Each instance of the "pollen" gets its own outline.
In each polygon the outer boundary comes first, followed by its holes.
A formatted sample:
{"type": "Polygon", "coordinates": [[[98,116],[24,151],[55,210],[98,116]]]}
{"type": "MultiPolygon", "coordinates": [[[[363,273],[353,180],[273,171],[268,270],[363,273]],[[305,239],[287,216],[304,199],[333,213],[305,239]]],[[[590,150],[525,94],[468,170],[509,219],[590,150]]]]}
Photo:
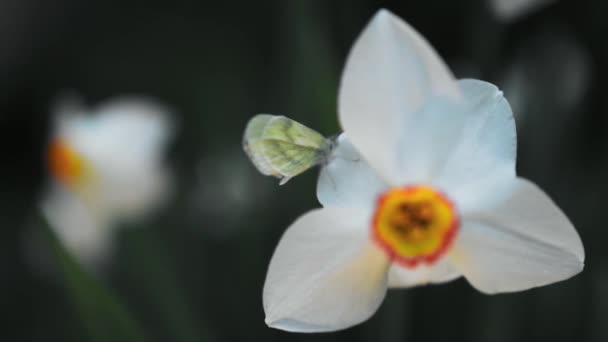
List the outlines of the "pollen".
{"type": "Polygon", "coordinates": [[[428,186],[409,186],[390,189],[379,197],[372,223],[372,234],[375,240],[387,253],[393,260],[407,267],[415,267],[421,263],[432,264],[449,249],[459,228],[459,217],[451,201],[443,194],[428,186]]]}
{"type": "Polygon", "coordinates": [[[55,139],[48,145],[47,156],[48,166],[51,174],[56,180],[68,186],[78,186],[84,179],[87,172],[87,167],[85,159],[69,145],[60,139],[55,139]]]}

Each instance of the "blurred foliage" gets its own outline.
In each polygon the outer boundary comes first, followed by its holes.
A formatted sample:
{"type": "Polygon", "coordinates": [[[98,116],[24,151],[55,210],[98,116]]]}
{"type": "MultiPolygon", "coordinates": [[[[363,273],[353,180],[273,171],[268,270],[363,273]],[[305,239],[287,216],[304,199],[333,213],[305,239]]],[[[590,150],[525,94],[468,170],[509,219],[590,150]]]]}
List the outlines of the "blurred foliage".
{"type": "Polygon", "coordinates": [[[39,228],[44,230],[52,254],[55,260],[54,267],[63,279],[63,285],[75,305],[77,313],[86,332],[86,341],[125,341],[142,342],[147,340],[141,328],[131,316],[122,303],[117,300],[112,293],[103,287],[96,279],[85,272],[64,247],[47,224],[41,222],[39,228]]]}
{"type": "Polygon", "coordinates": [[[608,313],[608,234],[603,226],[608,214],[603,208],[608,167],[607,100],[602,86],[608,75],[607,21],[602,16],[608,9],[605,0],[557,1],[510,22],[495,17],[486,0],[332,1],[311,0],[248,2],[81,1],[73,0],[44,1],[26,0],[0,2],[0,128],[0,153],[3,157],[0,181],[0,205],[3,234],[0,247],[0,295],[4,319],[0,339],[11,341],[83,341],[149,340],[154,341],[227,341],[251,339],[267,341],[494,341],[607,341],[608,327],[603,321],[608,313]],[[336,98],[342,64],[352,42],[376,9],[387,7],[416,27],[436,48],[459,77],[476,77],[501,85],[516,110],[519,140],[518,172],[544,188],[576,224],[587,249],[587,269],[572,280],[521,293],[486,296],[474,290],[464,281],[390,292],[378,313],[369,321],[346,331],[319,335],[297,335],[270,329],[264,325],[261,293],[269,258],[284,229],[299,215],[318,205],[315,196],[316,173],[311,171],[278,188],[277,181],[257,174],[240,149],[241,134],[247,120],[256,113],[285,114],[328,135],[337,133],[336,98]],[[43,153],[51,122],[49,107],[56,95],[65,89],[77,91],[92,104],[119,94],[147,94],[175,108],[180,131],[168,157],[177,175],[178,189],[171,205],[137,227],[125,227],[116,237],[116,252],[110,266],[95,279],[82,272],[53,238],[49,237],[63,273],[43,272],[29,261],[22,247],[46,179],[43,153]]]}

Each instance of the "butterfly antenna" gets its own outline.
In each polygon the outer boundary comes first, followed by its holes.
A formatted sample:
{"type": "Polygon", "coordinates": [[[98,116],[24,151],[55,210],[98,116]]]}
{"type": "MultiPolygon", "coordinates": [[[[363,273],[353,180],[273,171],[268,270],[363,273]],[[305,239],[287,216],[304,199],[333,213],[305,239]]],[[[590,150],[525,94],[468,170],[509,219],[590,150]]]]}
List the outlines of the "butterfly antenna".
{"type": "Polygon", "coordinates": [[[337,154],[334,154],[333,156],[341,159],[344,160],[352,162],[358,162],[362,159],[360,157],[354,158],[355,159],[348,157],[337,154]]]}
{"type": "MultiPolygon", "coordinates": [[[[338,143],[337,138],[344,132],[342,131],[338,132],[338,133],[327,138],[330,142],[330,152],[333,151],[337,147],[338,143]]],[[[359,162],[360,158],[358,157],[354,159],[348,157],[333,153],[331,157],[337,157],[341,159],[353,162],[359,162]]]]}

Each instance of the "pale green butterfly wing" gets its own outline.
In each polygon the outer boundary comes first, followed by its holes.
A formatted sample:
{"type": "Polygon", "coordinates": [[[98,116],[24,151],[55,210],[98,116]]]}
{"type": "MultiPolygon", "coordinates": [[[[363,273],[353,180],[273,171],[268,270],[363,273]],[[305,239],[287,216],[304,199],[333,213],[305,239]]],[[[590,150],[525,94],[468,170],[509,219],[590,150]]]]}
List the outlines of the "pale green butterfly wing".
{"type": "Polygon", "coordinates": [[[273,116],[267,123],[263,131],[262,139],[267,140],[275,140],[289,142],[295,145],[299,146],[312,148],[321,151],[327,148],[327,139],[317,132],[295,121],[283,116],[273,116]]]}
{"type": "Polygon", "coordinates": [[[280,175],[281,180],[280,184],[284,184],[291,178],[322,162],[325,157],[323,152],[309,147],[305,147],[293,144],[293,143],[275,140],[264,140],[262,143],[265,156],[273,167],[280,175]]]}
{"type": "Polygon", "coordinates": [[[332,144],[327,139],[317,132],[286,117],[260,114],[250,120],[245,131],[243,142],[244,149],[258,170],[263,174],[274,176],[281,179],[281,185],[291,178],[322,162],[327,158],[332,144]]]}
{"type": "Polygon", "coordinates": [[[243,147],[250,159],[256,167],[262,174],[275,176],[280,178],[281,174],[276,171],[264,156],[263,154],[264,149],[262,145],[264,129],[268,123],[273,117],[272,115],[260,114],[251,119],[248,123],[245,132],[243,140],[243,147]]]}

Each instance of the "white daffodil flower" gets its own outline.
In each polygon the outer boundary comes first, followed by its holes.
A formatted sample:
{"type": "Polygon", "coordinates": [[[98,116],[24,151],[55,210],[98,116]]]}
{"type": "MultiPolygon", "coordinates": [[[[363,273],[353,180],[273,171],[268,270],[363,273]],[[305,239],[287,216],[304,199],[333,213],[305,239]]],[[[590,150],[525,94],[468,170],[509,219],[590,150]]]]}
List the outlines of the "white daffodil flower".
{"type": "Polygon", "coordinates": [[[529,181],[516,177],[516,133],[511,109],[499,90],[491,84],[476,80],[455,80],[443,61],[422,37],[404,22],[384,9],[374,17],[352,48],[343,73],[339,95],[339,118],[344,131],[329,163],[321,171],[317,191],[318,198],[324,208],[311,211],[298,219],[287,229],[272,258],[266,280],[263,297],[267,325],[293,332],[318,332],[344,329],[368,319],[381,304],[387,289],[445,282],[464,276],[472,286],[487,294],[523,290],[567,279],[583,269],[584,251],[580,238],[568,219],[544,192],[529,181]]]}
{"type": "Polygon", "coordinates": [[[47,220],[67,247],[85,264],[94,266],[105,261],[110,248],[113,228],[119,223],[139,218],[161,203],[169,190],[170,178],[163,161],[164,150],[172,131],[167,110],[155,103],[144,99],[124,98],[105,103],[90,111],[70,106],[59,107],[56,118],[56,127],[47,148],[47,160],[51,180],[41,206],[47,220]]]}

